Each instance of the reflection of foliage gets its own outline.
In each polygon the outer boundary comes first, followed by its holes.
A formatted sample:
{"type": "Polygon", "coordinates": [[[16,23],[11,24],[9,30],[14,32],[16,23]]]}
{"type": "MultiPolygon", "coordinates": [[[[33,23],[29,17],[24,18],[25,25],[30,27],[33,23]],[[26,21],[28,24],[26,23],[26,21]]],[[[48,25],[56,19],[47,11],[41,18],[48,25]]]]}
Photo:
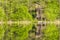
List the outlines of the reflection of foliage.
{"type": "Polygon", "coordinates": [[[0,40],[1,40],[4,35],[5,30],[4,29],[2,25],[0,25],[0,40]]]}
{"type": "MultiPolygon", "coordinates": [[[[8,30],[7,34],[4,35],[4,37],[5,39],[3,40],[11,40],[9,39],[14,40],[25,40],[28,36],[28,31],[31,30],[32,26],[33,25],[22,25],[14,24],[7,27],[9,28],[5,29],[8,30]]],[[[5,32],[6,32],[7,31],[5,31],[5,32]]]]}
{"type": "MultiPolygon", "coordinates": [[[[2,5],[0,5],[0,20],[6,20],[6,16],[9,20],[14,20],[14,21],[17,21],[17,20],[28,20],[31,21],[32,20],[32,16],[33,16],[34,19],[36,15],[35,11],[31,12],[31,15],[29,14],[29,12],[28,12],[28,8],[30,8],[31,7],[31,9],[35,10],[35,5],[33,4],[37,3],[40,4],[42,7],[46,7],[44,8],[45,10],[44,11],[45,14],[44,15],[45,15],[47,20],[55,20],[57,17],[59,12],[59,4],[58,4],[58,0],[43,0],[41,1],[41,0],[6,0],[6,1],[3,0],[0,0],[0,2],[2,5]],[[7,2],[7,3],[4,3],[7,2]],[[3,1],[1,2],[1,1],[3,1]],[[5,4],[7,4],[5,5],[5,4]],[[31,16],[31,15],[33,15],[31,16]],[[46,5],[45,4],[46,4],[46,5]],[[33,5],[33,6],[32,5],[33,5]],[[2,7],[2,8],[1,8],[2,7]],[[5,15],[6,14],[6,15],[5,15]]],[[[32,25],[17,25],[17,24],[13,24],[13,25],[7,26],[3,29],[3,27],[0,27],[0,40],[1,38],[4,38],[4,40],[25,40],[25,38],[27,38],[28,37],[28,31],[31,30],[32,25]],[[4,33],[4,29],[5,29],[5,33],[4,33]],[[4,37],[3,36],[4,35],[4,37]]],[[[45,37],[44,37],[44,40],[58,40],[58,31],[56,27],[54,24],[52,25],[50,24],[50,25],[47,25],[46,30],[44,30],[44,35],[45,37]]],[[[33,31],[32,32],[35,32],[36,29],[34,29],[34,26],[33,29],[32,29],[33,31]]],[[[60,14],[59,14],[59,18],[60,18],[60,14]]],[[[35,22],[35,20],[34,21],[35,22]]]]}
{"type": "MultiPolygon", "coordinates": [[[[26,6],[26,3],[29,3],[27,2],[28,0],[24,0],[24,1],[21,0],[17,0],[17,1],[16,0],[6,0],[5,2],[4,0],[0,0],[2,4],[1,6],[2,8],[0,8],[0,18],[1,20],[4,18],[5,15],[7,17],[8,20],[13,20],[13,21],[22,20],[23,21],[23,20],[29,20],[29,21],[32,21],[32,16],[29,14],[29,12],[28,12],[28,7],[26,6]],[[6,13],[4,14],[4,12],[6,13]],[[23,2],[25,2],[23,3],[23,2]],[[2,9],[3,8],[3,10],[2,9]],[[22,3],[21,2],[22,2],[22,3]],[[6,14],[6,15],[5,14],[6,14]]],[[[4,25],[5,32],[2,30],[1,34],[2,33],[1,35],[4,34],[4,37],[2,37],[3,39],[2,40],[25,40],[28,37],[28,31],[31,30],[32,27],[32,25],[17,25],[18,23],[17,24],[9,25],[9,26],[8,25],[6,26],[4,25]],[[4,33],[2,33],[3,31],[4,33]]],[[[5,19],[5,20],[7,20],[5,19]]],[[[7,24],[7,23],[6,23],[7,24]]],[[[1,37],[0,38],[1,38],[1,37]]]]}
{"type": "Polygon", "coordinates": [[[59,36],[57,27],[53,24],[48,24],[50,25],[47,25],[46,29],[44,31],[44,39],[42,40],[58,40],[58,38],[59,36]]]}

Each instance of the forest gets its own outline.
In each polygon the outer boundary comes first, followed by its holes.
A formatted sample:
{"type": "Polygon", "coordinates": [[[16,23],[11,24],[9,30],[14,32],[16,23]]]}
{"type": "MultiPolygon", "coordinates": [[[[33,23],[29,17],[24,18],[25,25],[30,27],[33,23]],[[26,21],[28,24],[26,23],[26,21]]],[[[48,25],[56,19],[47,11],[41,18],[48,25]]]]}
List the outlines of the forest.
{"type": "Polygon", "coordinates": [[[60,0],[0,0],[0,40],[60,40],[60,0]]]}

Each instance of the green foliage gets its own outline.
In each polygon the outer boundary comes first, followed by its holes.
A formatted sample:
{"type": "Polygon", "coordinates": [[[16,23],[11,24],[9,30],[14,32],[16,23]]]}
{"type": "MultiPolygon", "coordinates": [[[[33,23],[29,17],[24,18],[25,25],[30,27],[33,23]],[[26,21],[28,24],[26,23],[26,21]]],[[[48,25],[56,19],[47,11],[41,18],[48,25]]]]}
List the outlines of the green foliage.
{"type": "Polygon", "coordinates": [[[22,25],[14,24],[12,25],[8,26],[10,25],[6,26],[9,27],[4,31],[7,32],[4,36],[4,40],[25,40],[28,36],[28,32],[32,29],[32,25],[22,25]]]}
{"type": "MultiPolygon", "coordinates": [[[[20,5],[18,6],[17,6],[16,10],[15,8],[16,11],[10,15],[10,19],[15,20],[32,20],[32,16],[28,13],[28,10],[26,6],[20,5]]],[[[14,10],[13,9],[13,11],[14,11],[14,10]]]]}
{"type": "MultiPolygon", "coordinates": [[[[0,8],[0,18],[2,21],[3,19],[6,20],[6,18],[5,17],[7,17],[7,22],[8,20],[18,21],[19,20],[19,21],[23,21],[26,20],[26,21],[29,20],[29,21],[32,21],[32,16],[29,14],[27,5],[26,5],[26,1],[28,3],[28,0],[24,0],[24,1],[22,1],[22,3],[20,3],[21,2],[21,0],[18,0],[16,1],[16,0],[6,0],[5,2],[4,0],[1,0],[1,3],[2,5],[0,5],[2,8],[0,8]],[[25,2],[23,3],[23,2],[25,2]],[[6,3],[5,3],[6,2],[6,3]],[[25,3],[25,4],[24,3],[25,3]]],[[[13,24],[13,25],[7,25],[7,23],[5,23],[6,25],[3,25],[3,29],[5,30],[3,31],[2,29],[1,30],[2,32],[0,32],[1,35],[0,35],[0,37],[2,40],[25,40],[28,37],[28,32],[29,32],[29,30],[31,30],[32,27],[32,25],[18,25],[18,23],[17,24],[13,24]],[[5,32],[4,32],[5,31],[5,32]],[[4,35],[3,35],[4,34],[4,35]]],[[[4,21],[5,22],[5,21],[4,21]]]]}
{"type": "Polygon", "coordinates": [[[0,26],[0,40],[1,40],[4,35],[4,33],[5,31],[3,26],[1,24],[0,26]]]}
{"type": "Polygon", "coordinates": [[[0,21],[5,20],[6,20],[6,16],[2,7],[0,7],[0,21]]]}
{"type": "Polygon", "coordinates": [[[24,2],[26,3],[27,2],[28,3],[28,0],[23,0],[23,1],[20,0],[17,0],[17,1],[16,0],[15,1],[14,0],[6,0],[7,3],[5,3],[5,1],[2,2],[2,7],[3,7],[4,11],[8,19],[8,20],[13,20],[13,21],[16,21],[16,20],[32,20],[32,16],[30,15],[28,11],[28,7],[24,4],[24,2]],[[22,2],[21,4],[20,2],[22,2]],[[4,4],[6,4],[5,6],[4,4]],[[22,4],[23,3],[23,4],[22,4]]]}
{"type": "Polygon", "coordinates": [[[55,20],[57,18],[59,11],[59,5],[57,0],[49,0],[47,1],[46,2],[46,6],[45,11],[45,15],[48,20],[55,20]]]}
{"type": "Polygon", "coordinates": [[[54,24],[50,24],[48,25],[47,25],[46,29],[44,31],[44,36],[43,40],[58,40],[59,36],[58,30],[56,26],[54,24]]]}
{"type": "MultiPolygon", "coordinates": [[[[28,8],[32,7],[31,8],[33,10],[35,10],[35,6],[34,3],[37,3],[41,5],[39,6],[45,6],[46,7],[44,11],[44,15],[45,15],[47,20],[55,20],[57,18],[59,11],[59,5],[57,0],[0,0],[0,3],[3,5],[0,5],[0,22],[2,19],[2,21],[6,20],[19,21],[17,20],[22,21],[32,21],[32,17],[33,16],[34,19],[36,15],[37,14],[33,11],[32,13],[31,11],[32,16],[31,16],[29,12],[28,13],[28,8]],[[45,4],[44,5],[44,3],[45,3],[45,4]],[[32,6],[32,5],[33,5],[34,6],[32,6]]],[[[16,24],[11,25],[7,25],[7,22],[6,24],[5,22],[6,25],[0,26],[0,39],[5,40],[26,40],[27,36],[28,38],[28,33],[31,29],[32,28],[32,24],[26,25],[18,25],[18,23],[16,24]]],[[[58,31],[57,27],[53,24],[49,24],[51,25],[47,25],[46,29],[42,32],[44,32],[44,36],[43,40],[58,40],[58,31]]],[[[37,20],[33,20],[33,21],[35,24],[37,20]]],[[[32,30],[35,32],[35,29],[32,30]]]]}

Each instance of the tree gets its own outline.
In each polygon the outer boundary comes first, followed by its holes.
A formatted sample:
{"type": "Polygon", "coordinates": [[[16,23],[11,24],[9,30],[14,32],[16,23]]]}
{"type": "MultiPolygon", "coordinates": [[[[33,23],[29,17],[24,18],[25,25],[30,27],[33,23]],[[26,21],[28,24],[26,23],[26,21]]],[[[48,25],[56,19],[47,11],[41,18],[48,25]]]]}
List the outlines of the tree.
{"type": "Polygon", "coordinates": [[[51,24],[47,25],[47,26],[43,33],[44,33],[44,35],[43,40],[58,40],[59,39],[59,35],[58,28],[54,25],[56,24],[51,24]]]}
{"type": "Polygon", "coordinates": [[[10,25],[5,26],[8,28],[5,29],[5,33],[6,33],[7,31],[7,34],[5,34],[4,33],[4,35],[3,39],[6,40],[24,40],[28,37],[28,33],[32,28],[32,24],[26,25],[22,25],[14,24],[12,25],[8,26],[10,25]]]}
{"type": "Polygon", "coordinates": [[[29,14],[27,5],[28,1],[29,0],[22,0],[24,1],[19,0],[15,1],[17,0],[8,0],[4,1],[4,0],[0,2],[2,2],[2,6],[6,15],[9,21],[10,20],[14,20],[12,21],[21,20],[28,20],[29,19],[29,20],[32,19],[32,16],[29,14]],[[20,3],[21,2],[23,3],[20,3]],[[26,4],[25,5],[25,3],[26,3],[26,4]],[[27,18],[28,18],[28,19],[27,19],[27,18]]]}
{"type": "Polygon", "coordinates": [[[59,11],[59,4],[58,0],[47,0],[49,1],[46,0],[45,2],[46,6],[45,11],[45,15],[48,21],[49,20],[55,20],[57,18],[59,11]]]}
{"type": "Polygon", "coordinates": [[[6,16],[2,7],[0,7],[0,21],[6,20],[6,16]]]}
{"type": "Polygon", "coordinates": [[[4,34],[5,31],[3,26],[1,24],[0,27],[0,40],[3,38],[4,34]]]}
{"type": "Polygon", "coordinates": [[[10,19],[12,19],[12,20],[32,20],[32,16],[28,13],[28,10],[27,7],[23,5],[19,5],[14,7],[16,7],[15,10],[14,9],[12,14],[10,14],[10,19]],[[15,11],[16,10],[16,11],[15,11]]]}
{"type": "MultiPolygon", "coordinates": [[[[2,5],[0,6],[2,7],[4,12],[1,13],[1,16],[3,14],[2,18],[3,17],[6,16],[7,17],[7,21],[11,20],[14,21],[22,21],[27,20],[25,21],[29,20],[27,21],[32,21],[32,16],[29,14],[27,6],[23,3],[21,5],[20,2],[22,0],[5,0],[7,1],[1,0],[2,5]]],[[[4,31],[6,31],[2,34],[4,34],[3,37],[0,38],[3,40],[24,40],[28,37],[28,33],[30,29],[31,31],[32,25],[18,25],[18,22],[16,25],[15,23],[12,25],[8,25],[6,22],[5,24],[7,25],[3,25],[4,31]]],[[[27,1],[29,0],[25,0],[23,1],[27,1]]],[[[2,11],[2,10],[1,9],[1,11],[2,11]]],[[[2,32],[3,32],[3,31],[2,30],[2,32]]]]}

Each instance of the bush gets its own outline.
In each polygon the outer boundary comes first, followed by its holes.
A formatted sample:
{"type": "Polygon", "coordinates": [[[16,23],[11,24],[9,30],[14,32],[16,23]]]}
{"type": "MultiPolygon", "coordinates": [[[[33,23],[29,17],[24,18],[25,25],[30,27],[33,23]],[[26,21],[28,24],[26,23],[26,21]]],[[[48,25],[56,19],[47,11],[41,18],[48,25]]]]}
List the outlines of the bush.
{"type": "Polygon", "coordinates": [[[0,21],[5,20],[6,20],[6,16],[2,7],[0,7],[0,21]]]}
{"type": "Polygon", "coordinates": [[[32,29],[32,25],[22,25],[14,24],[12,25],[8,26],[10,25],[6,26],[7,28],[6,27],[5,32],[6,32],[8,33],[4,34],[4,40],[25,40],[28,36],[28,32],[32,29]]]}
{"type": "Polygon", "coordinates": [[[5,31],[3,26],[1,24],[0,27],[0,40],[3,38],[4,34],[5,31]]]}
{"type": "Polygon", "coordinates": [[[46,1],[46,6],[45,11],[45,15],[48,21],[49,20],[55,20],[57,18],[59,11],[59,7],[58,0],[48,0],[50,1],[46,1]]]}
{"type": "Polygon", "coordinates": [[[48,24],[50,25],[47,25],[46,29],[44,31],[44,39],[42,40],[58,40],[59,36],[57,27],[53,24],[48,24]]]}

